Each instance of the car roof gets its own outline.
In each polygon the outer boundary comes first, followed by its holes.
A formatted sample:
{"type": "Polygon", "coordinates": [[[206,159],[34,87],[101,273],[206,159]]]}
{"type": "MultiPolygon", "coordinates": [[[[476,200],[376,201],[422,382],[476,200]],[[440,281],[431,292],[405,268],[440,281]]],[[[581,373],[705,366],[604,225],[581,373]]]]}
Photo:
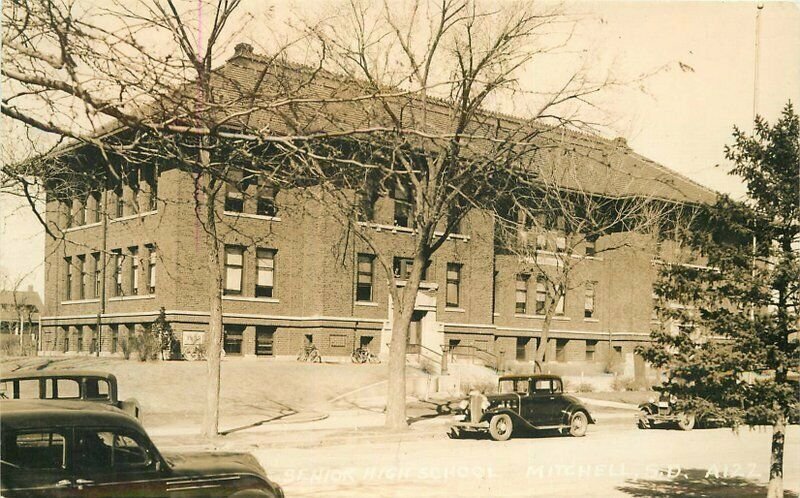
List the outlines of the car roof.
{"type": "Polygon", "coordinates": [[[0,375],[0,381],[6,381],[27,379],[48,378],[64,378],[87,377],[94,377],[117,380],[113,374],[107,372],[87,370],[39,370],[17,371],[0,375]]]}
{"type": "Polygon", "coordinates": [[[528,379],[540,380],[555,379],[559,380],[562,378],[560,376],[552,374],[531,374],[527,375],[515,375],[501,376],[498,381],[509,380],[530,380],[528,379]]]}
{"type": "Polygon", "coordinates": [[[109,426],[125,428],[142,432],[142,426],[134,419],[119,409],[110,405],[83,401],[39,400],[4,400],[0,412],[0,421],[3,431],[11,429],[17,430],[50,427],[86,427],[109,426]]]}

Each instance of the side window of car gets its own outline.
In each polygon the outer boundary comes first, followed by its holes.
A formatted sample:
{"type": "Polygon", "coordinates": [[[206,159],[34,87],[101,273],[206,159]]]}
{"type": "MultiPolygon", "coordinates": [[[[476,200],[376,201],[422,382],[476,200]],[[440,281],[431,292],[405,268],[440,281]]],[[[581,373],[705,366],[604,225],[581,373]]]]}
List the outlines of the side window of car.
{"type": "Polygon", "coordinates": [[[561,394],[563,390],[562,384],[561,380],[554,379],[553,381],[552,379],[552,392],[555,394],[561,394]]]}
{"type": "Polygon", "coordinates": [[[109,400],[109,389],[108,382],[103,379],[85,379],[85,385],[86,389],[85,398],[93,400],[109,400]]]}
{"type": "Polygon", "coordinates": [[[18,399],[39,399],[40,395],[39,390],[39,386],[40,384],[39,379],[27,379],[18,381],[19,382],[18,399]]]}
{"type": "Polygon", "coordinates": [[[2,455],[2,462],[12,468],[41,470],[52,469],[63,469],[65,462],[65,439],[63,435],[55,431],[36,431],[38,432],[5,433],[2,438],[2,447],[0,451],[2,455]]]}
{"type": "Polygon", "coordinates": [[[519,380],[516,384],[516,392],[520,394],[526,395],[529,394],[529,381],[527,380],[519,380]]]}
{"type": "Polygon", "coordinates": [[[76,440],[76,462],[84,470],[121,472],[146,468],[152,463],[152,457],[146,446],[142,444],[132,435],[118,433],[113,431],[95,430],[85,430],[78,433],[76,440]]]}
{"type": "Polygon", "coordinates": [[[540,394],[551,394],[551,381],[548,379],[540,379],[535,381],[535,393],[540,394]]]}
{"type": "Polygon", "coordinates": [[[151,455],[147,449],[132,437],[125,435],[117,435],[115,440],[114,453],[115,458],[114,465],[116,469],[135,469],[144,468],[150,465],[152,461],[151,455]]]}

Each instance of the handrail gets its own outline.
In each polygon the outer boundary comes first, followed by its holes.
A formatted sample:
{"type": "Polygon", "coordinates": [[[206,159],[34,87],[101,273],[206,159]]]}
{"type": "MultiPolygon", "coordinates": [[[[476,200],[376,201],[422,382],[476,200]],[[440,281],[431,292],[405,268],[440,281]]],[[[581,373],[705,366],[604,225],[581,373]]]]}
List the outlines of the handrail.
{"type": "Polygon", "coordinates": [[[450,352],[453,353],[458,354],[460,349],[466,349],[471,351],[468,353],[460,353],[472,358],[474,363],[474,359],[477,358],[482,361],[483,361],[484,365],[496,371],[498,370],[498,357],[493,353],[473,345],[457,345],[450,348],[450,352]]]}

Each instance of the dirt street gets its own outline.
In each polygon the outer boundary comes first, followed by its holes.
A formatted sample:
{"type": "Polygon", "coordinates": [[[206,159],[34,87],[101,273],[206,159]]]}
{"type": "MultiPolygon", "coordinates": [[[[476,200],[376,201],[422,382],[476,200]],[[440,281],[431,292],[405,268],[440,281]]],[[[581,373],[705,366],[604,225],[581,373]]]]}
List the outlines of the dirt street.
{"type": "MultiPolygon", "coordinates": [[[[531,496],[764,496],[768,469],[770,428],[743,429],[737,434],[728,429],[712,429],[683,432],[675,430],[637,430],[631,426],[593,427],[585,438],[555,437],[530,437],[501,442],[486,440],[450,440],[442,436],[387,442],[359,440],[320,447],[257,449],[253,451],[272,478],[283,486],[288,496],[531,496]]],[[[787,489],[800,490],[800,428],[792,425],[787,436],[785,469],[787,489]]]]}

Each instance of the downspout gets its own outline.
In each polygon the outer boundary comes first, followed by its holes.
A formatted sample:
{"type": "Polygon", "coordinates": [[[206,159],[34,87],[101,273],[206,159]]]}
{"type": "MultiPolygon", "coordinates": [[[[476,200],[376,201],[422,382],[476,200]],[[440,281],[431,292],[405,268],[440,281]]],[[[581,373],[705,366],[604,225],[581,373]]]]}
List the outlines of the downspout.
{"type": "Polygon", "coordinates": [[[108,225],[107,206],[107,200],[108,194],[107,189],[104,189],[101,195],[102,213],[102,244],[100,256],[98,263],[102,260],[101,280],[99,306],[97,317],[97,330],[98,338],[96,356],[99,357],[102,346],[102,317],[105,313],[106,309],[106,295],[107,263],[106,254],[107,256],[107,229],[108,225]]]}

